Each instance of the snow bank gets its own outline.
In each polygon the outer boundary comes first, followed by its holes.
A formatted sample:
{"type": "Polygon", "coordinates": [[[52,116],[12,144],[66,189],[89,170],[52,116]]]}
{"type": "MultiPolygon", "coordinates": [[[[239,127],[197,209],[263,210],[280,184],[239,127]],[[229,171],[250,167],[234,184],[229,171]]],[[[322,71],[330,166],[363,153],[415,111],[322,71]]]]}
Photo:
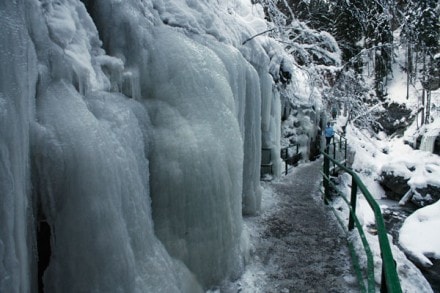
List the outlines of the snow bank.
{"type": "Polygon", "coordinates": [[[440,200],[438,202],[420,209],[415,212],[408,217],[401,228],[399,236],[399,242],[408,253],[424,266],[431,266],[432,262],[428,259],[431,258],[440,259],[440,239],[437,232],[440,226],[440,200]]]}
{"type": "MultiPolygon", "coordinates": [[[[393,245],[392,237],[389,235],[389,241],[394,259],[396,262],[396,269],[398,274],[401,287],[404,292],[424,292],[429,293],[433,292],[430,285],[423,276],[419,269],[414,264],[408,260],[403,252],[395,245],[393,245]]],[[[376,285],[376,291],[380,291],[380,287],[382,276],[382,263],[378,237],[367,232],[365,235],[370,246],[373,256],[374,274],[376,285]]],[[[360,259],[361,268],[362,267],[366,268],[367,264],[365,254],[360,259]]],[[[357,251],[363,251],[363,247],[359,239],[356,240],[357,251]]]]}
{"type": "Polygon", "coordinates": [[[394,148],[390,149],[391,152],[387,163],[383,165],[382,170],[384,172],[390,173],[391,172],[396,175],[404,178],[409,179],[408,184],[413,190],[426,187],[428,184],[436,186],[440,186],[440,177],[437,175],[440,174],[440,159],[439,157],[428,152],[413,150],[409,145],[403,145],[397,148],[399,149],[394,148]]]}

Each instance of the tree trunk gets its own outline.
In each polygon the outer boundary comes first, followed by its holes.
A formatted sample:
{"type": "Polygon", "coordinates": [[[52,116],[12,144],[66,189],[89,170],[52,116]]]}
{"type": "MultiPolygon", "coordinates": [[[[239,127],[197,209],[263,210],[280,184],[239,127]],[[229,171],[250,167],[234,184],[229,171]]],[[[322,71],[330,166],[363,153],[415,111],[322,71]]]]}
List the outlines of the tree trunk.
{"type": "Polygon", "coordinates": [[[411,80],[412,70],[412,57],[411,42],[408,42],[407,51],[407,93],[406,98],[408,101],[409,97],[409,92],[411,80]]]}
{"type": "Polygon", "coordinates": [[[431,90],[428,89],[426,92],[426,110],[425,119],[425,123],[428,124],[430,123],[430,119],[431,101],[431,90]]]}
{"type": "MultiPolygon", "coordinates": [[[[425,121],[425,92],[426,92],[423,86],[422,95],[422,110],[421,115],[422,113],[421,120],[421,125],[424,125],[425,121]]],[[[426,77],[426,54],[425,49],[422,54],[423,54],[423,63],[422,80],[422,85],[426,84],[425,83],[426,77]]]]}
{"type": "Polygon", "coordinates": [[[424,125],[425,117],[425,91],[423,88],[422,93],[422,101],[421,118],[421,125],[424,125]]]}

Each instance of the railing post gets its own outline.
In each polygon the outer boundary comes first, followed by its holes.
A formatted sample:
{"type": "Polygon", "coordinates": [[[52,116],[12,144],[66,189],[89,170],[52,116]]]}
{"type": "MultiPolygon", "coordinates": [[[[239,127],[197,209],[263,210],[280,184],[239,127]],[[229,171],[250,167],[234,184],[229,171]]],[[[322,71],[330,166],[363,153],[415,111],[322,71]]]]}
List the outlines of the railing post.
{"type": "MultiPolygon", "coordinates": [[[[381,251],[382,266],[381,281],[381,285],[380,292],[382,293],[386,293],[388,292],[388,288],[387,279],[385,275],[385,261],[382,253],[381,251]]],[[[394,268],[396,268],[396,262],[394,259],[394,268]]]]}
{"type": "Polygon", "coordinates": [[[356,213],[356,209],[357,193],[357,187],[358,189],[357,183],[354,177],[352,177],[351,197],[350,204],[351,202],[351,213],[349,219],[349,223],[348,227],[349,231],[353,230],[354,226],[354,217],[356,213]]]}
{"type": "Polygon", "coordinates": [[[325,155],[324,156],[324,163],[323,167],[324,169],[323,171],[324,175],[323,179],[324,189],[324,203],[327,204],[328,204],[328,200],[326,200],[330,197],[329,182],[328,183],[329,177],[330,162],[329,158],[325,155]]]}
{"type": "MultiPolygon", "coordinates": [[[[383,262],[382,260],[382,264],[381,281],[380,293],[384,293],[388,292],[386,281],[385,272],[385,267],[384,260],[383,262]]],[[[383,259],[382,253],[380,254],[383,261],[383,259]]]]}

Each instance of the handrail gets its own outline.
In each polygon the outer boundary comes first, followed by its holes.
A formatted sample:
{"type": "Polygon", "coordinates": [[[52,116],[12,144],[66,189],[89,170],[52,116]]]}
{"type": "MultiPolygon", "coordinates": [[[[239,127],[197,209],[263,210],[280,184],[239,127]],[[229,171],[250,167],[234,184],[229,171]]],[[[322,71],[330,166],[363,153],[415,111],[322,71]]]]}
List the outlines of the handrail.
{"type": "Polygon", "coordinates": [[[352,176],[351,199],[350,201],[351,205],[348,229],[351,231],[354,227],[355,222],[357,221],[356,212],[356,202],[358,188],[362,193],[373,211],[375,219],[381,253],[382,263],[382,271],[381,292],[385,292],[398,293],[402,292],[399,279],[397,274],[396,267],[389,242],[382,214],[379,206],[371,194],[355,172],[333,158],[325,152],[320,152],[324,157],[323,177],[324,183],[324,199],[326,202],[330,194],[330,178],[329,176],[330,162],[336,165],[352,176]]]}

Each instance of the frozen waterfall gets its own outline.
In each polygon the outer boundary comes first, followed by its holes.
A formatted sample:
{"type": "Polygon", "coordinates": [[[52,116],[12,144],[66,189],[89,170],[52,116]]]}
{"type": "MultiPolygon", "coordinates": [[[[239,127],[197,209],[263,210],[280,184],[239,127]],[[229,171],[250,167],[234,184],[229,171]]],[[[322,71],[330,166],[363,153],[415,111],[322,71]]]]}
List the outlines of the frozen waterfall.
{"type": "Polygon", "coordinates": [[[280,102],[269,71],[269,59],[264,48],[256,40],[242,47],[242,40],[255,33],[252,28],[264,25],[262,14],[246,0],[196,2],[192,1],[46,0],[1,1],[0,8],[0,24],[4,33],[0,37],[0,164],[0,292],[34,292],[39,285],[47,292],[201,292],[225,279],[239,276],[244,266],[243,255],[247,248],[242,230],[242,213],[255,214],[259,212],[261,196],[259,177],[261,146],[269,147],[278,155],[280,130],[280,102]],[[45,264],[38,266],[37,252],[42,249],[50,250],[45,264]],[[44,236],[38,232],[43,222],[51,231],[44,236]],[[51,247],[41,247],[40,236],[51,247]],[[228,13],[233,5],[237,14],[228,13]]]}
{"type": "Polygon", "coordinates": [[[435,141],[438,136],[438,134],[427,134],[429,133],[422,135],[422,138],[419,149],[423,151],[431,152],[431,154],[434,150],[434,147],[435,141]]]}
{"type": "Polygon", "coordinates": [[[149,139],[143,135],[141,121],[136,115],[147,116],[134,101],[128,100],[119,95],[102,92],[93,93],[85,99],[70,85],[61,82],[51,84],[39,98],[37,109],[39,125],[35,129],[35,142],[34,153],[36,169],[36,185],[41,201],[41,213],[50,226],[53,235],[51,260],[44,276],[45,289],[49,292],[85,292],[89,291],[106,292],[137,292],[154,291],[159,287],[174,293],[188,285],[179,283],[174,267],[177,262],[169,258],[164,248],[154,235],[148,192],[148,163],[146,159],[144,142],[149,139]]]}

